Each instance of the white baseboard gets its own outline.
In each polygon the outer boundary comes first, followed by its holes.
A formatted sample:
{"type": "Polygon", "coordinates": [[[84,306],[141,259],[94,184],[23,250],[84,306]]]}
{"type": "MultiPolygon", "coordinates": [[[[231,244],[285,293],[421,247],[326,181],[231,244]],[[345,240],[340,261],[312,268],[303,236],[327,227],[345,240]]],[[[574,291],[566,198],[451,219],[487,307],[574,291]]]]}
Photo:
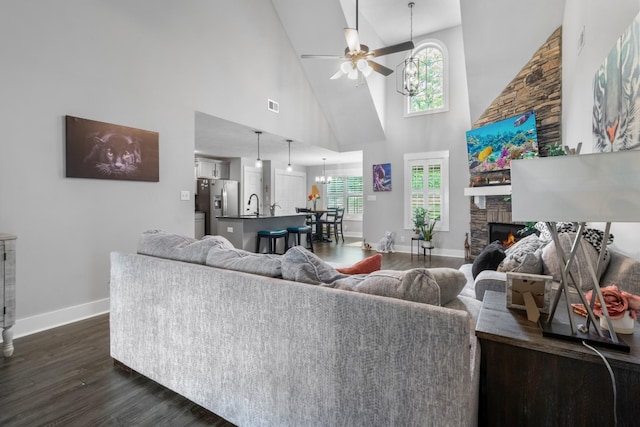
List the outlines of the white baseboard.
{"type": "Polygon", "coordinates": [[[92,317],[109,312],[110,306],[110,298],[104,299],[66,308],[29,317],[17,319],[12,329],[15,338],[30,335],[39,332],[92,317]]]}
{"type": "MultiPolygon", "coordinates": [[[[465,254],[463,250],[444,249],[435,247],[431,252],[431,255],[435,256],[439,256],[460,258],[464,258],[465,254]]],[[[400,245],[394,244],[394,251],[397,252],[407,253],[411,253],[411,246],[407,245],[400,245]]],[[[414,256],[417,252],[421,257],[423,253],[422,250],[419,246],[414,243],[413,250],[414,256]]],[[[374,250],[376,249],[377,243],[376,245],[372,245],[374,250]]],[[[426,253],[427,257],[429,255],[429,251],[427,249],[426,253]]]]}

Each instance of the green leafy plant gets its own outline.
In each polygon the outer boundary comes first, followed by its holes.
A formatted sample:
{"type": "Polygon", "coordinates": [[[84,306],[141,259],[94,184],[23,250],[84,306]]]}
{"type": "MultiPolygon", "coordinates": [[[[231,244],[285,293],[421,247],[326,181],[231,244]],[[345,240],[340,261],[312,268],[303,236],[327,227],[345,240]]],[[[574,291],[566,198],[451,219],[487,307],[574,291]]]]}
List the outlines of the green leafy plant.
{"type": "Polygon", "coordinates": [[[412,219],[414,226],[413,231],[420,234],[425,241],[431,241],[435,232],[434,233],[434,229],[436,224],[436,220],[431,220],[429,216],[429,212],[423,207],[415,207],[414,210],[412,219]]]}

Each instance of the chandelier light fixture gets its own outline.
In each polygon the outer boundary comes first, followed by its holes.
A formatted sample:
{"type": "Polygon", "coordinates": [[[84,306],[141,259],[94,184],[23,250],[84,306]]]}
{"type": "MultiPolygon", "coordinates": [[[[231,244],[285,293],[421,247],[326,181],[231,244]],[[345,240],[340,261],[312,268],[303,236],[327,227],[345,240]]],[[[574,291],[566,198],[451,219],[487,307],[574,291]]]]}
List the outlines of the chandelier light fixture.
{"type": "Polygon", "coordinates": [[[258,154],[257,158],[255,162],[255,167],[258,168],[262,168],[262,161],[260,157],[260,136],[262,132],[260,131],[255,131],[255,132],[257,135],[257,140],[258,154]]]}
{"type": "Polygon", "coordinates": [[[288,143],[288,159],[287,172],[291,172],[292,171],[291,160],[291,144],[292,140],[288,139],[287,141],[288,143]]]}
{"type": "MultiPolygon", "coordinates": [[[[409,57],[396,67],[397,74],[396,87],[397,92],[406,96],[415,96],[425,91],[426,87],[426,82],[427,66],[425,62],[414,56],[412,51],[409,57]]],[[[411,11],[410,26],[410,39],[413,43],[413,28],[412,26],[414,1],[407,4],[411,11]]]]}
{"type": "Polygon", "coordinates": [[[326,175],[326,158],[323,158],[323,175],[321,176],[316,176],[315,178],[315,182],[321,184],[327,184],[331,183],[332,179],[332,177],[326,175]]]}

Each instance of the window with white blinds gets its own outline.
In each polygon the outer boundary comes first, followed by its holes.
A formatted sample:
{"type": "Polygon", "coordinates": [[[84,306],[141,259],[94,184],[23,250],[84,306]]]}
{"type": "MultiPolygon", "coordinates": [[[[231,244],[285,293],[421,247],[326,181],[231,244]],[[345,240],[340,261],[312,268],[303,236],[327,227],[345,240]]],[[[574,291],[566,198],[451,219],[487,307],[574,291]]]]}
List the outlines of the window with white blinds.
{"type": "Polygon", "coordinates": [[[412,217],[415,207],[425,207],[431,220],[436,220],[436,230],[445,231],[449,229],[448,199],[449,193],[448,185],[449,151],[440,152],[414,153],[405,154],[405,190],[404,229],[413,229],[412,217]]]}
{"type": "Polygon", "coordinates": [[[363,211],[363,180],[362,176],[340,176],[333,177],[331,182],[327,186],[327,208],[345,208],[345,218],[361,218],[363,211]]]}

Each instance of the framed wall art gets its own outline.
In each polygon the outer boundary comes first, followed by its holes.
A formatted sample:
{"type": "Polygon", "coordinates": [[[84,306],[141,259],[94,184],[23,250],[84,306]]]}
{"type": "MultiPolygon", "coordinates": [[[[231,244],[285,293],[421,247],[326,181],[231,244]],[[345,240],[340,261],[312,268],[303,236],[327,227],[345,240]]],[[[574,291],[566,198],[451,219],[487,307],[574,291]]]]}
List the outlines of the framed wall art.
{"type": "Polygon", "coordinates": [[[635,149],[640,149],[640,85],[638,81],[640,73],[640,14],[638,14],[631,24],[619,38],[595,74],[593,87],[594,91],[594,99],[592,119],[593,141],[593,153],[608,152],[635,149]]]}
{"type": "Polygon", "coordinates": [[[155,132],[106,123],[66,115],[66,177],[105,179],[120,180],[159,181],[159,134],[155,132]]]}
{"type": "Polygon", "coordinates": [[[377,164],[373,165],[373,191],[391,191],[392,187],[391,176],[391,163],[386,163],[384,164],[377,164]]]}

